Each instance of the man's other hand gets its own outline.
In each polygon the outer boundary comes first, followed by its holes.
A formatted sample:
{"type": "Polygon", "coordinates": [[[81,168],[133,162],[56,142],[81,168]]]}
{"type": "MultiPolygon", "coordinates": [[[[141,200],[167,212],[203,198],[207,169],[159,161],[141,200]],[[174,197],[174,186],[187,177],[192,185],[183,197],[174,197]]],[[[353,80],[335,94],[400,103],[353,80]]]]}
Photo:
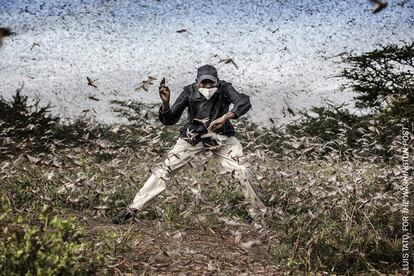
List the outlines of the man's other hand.
{"type": "Polygon", "coordinates": [[[229,112],[225,114],[224,115],[217,119],[212,121],[207,129],[208,132],[213,132],[218,129],[222,127],[228,119],[234,118],[235,114],[233,112],[229,112]]]}

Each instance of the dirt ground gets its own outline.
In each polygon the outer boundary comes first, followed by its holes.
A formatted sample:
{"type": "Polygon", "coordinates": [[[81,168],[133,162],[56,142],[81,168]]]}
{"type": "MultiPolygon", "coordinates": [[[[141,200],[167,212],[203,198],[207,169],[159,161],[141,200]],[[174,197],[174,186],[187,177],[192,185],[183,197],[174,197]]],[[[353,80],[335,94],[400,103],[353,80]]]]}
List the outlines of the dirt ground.
{"type": "Polygon", "coordinates": [[[260,234],[249,224],[235,225],[224,225],[211,229],[200,224],[181,230],[166,230],[162,222],[146,220],[138,221],[132,221],[128,224],[114,225],[104,218],[92,221],[85,227],[86,237],[96,240],[96,246],[114,246],[114,254],[108,265],[108,273],[118,275],[240,275],[268,275],[283,274],[279,266],[272,261],[269,254],[271,238],[267,235],[260,234]],[[114,242],[115,245],[103,245],[98,238],[111,232],[119,234],[114,242]]]}

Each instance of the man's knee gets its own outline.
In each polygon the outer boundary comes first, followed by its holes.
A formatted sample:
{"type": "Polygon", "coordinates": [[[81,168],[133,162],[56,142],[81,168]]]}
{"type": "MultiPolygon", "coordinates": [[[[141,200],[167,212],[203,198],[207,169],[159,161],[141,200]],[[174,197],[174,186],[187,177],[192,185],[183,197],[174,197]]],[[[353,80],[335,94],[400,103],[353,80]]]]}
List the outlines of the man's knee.
{"type": "Polygon", "coordinates": [[[162,178],[168,178],[171,176],[172,172],[172,171],[169,166],[168,166],[163,162],[158,164],[153,168],[151,172],[156,176],[162,178]]]}

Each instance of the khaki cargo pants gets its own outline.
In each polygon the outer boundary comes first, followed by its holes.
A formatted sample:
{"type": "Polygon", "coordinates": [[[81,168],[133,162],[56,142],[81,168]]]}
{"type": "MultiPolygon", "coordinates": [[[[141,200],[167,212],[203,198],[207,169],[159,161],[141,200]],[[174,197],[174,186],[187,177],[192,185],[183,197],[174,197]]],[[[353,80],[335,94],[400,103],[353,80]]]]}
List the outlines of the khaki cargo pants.
{"type": "MultiPolygon", "coordinates": [[[[166,187],[178,170],[188,163],[198,154],[204,151],[204,145],[200,141],[195,147],[180,137],[174,146],[168,153],[167,157],[164,162],[156,166],[151,175],[146,181],[135,197],[132,204],[128,207],[132,209],[141,210],[145,208],[149,202],[166,189],[166,187]]],[[[210,148],[214,156],[219,159],[219,164],[228,172],[234,172],[234,177],[240,182],[243,193],[248,204],[248,211],[253,218],[266,213],[266,207],[260,199],[257,194],[253,179],[248,168],[248,164],[245,160],[246,156],[244,155],[242,146],[235,136],[228,136],[217,134],[217,140],[219,145],[210,148]]]]}

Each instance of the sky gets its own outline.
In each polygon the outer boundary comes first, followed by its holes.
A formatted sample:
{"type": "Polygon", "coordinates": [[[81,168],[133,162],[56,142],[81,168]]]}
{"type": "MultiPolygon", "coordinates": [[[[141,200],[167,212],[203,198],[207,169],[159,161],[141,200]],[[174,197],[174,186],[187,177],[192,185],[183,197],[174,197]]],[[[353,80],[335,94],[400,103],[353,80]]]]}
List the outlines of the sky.
{"type": "Polygon", "coordinates": [[[8,1],[0,0],[0,26],[9,27],[16,32],[15,36],[5,39],[4,46],[0,50],[0,95],[9,99],[24,82],[23,93],[33,99],[40,99],[42,104],[51,103],[53,112],[63,117],[75,118],[85,114],[103,123],[118,123],[125,122],[112,111],[111,100],[138,101],[148,103],[160,103],[157,86],[164,76],[172,91],[172,104],[185,85],[194,82],[197,67],[207,63],[217,66],[220,79],[231,82],[237,90],[250,96],[253,108],[244,116],[261,125],[269,126],[271,117],[277,124],[288,122],[296,117],[284,116],[282,109],[288,105],[295,111],[306,111],[312,106],[322,105],[329,101],[340,104],[346,102],[352,109],[353,93],[339,89],[344,81],[336,76],[343,67],[334,56],[351,51],[358,53],[375,49],[378,45],[413,40],[414,12],[414,0],[402,0],[390,1],[387,8],[376,14],[371,13],[372,4],[366,0],[334,1],[289,0],[235,1],[214,0],[210,1],[126,0],[71,0],[50,1],[32,0],[8,1]],[[149,76],[157,78],[147,91],[134,89],[149,76]],[[219,61],[231,57],[237,66],[219,61]],[[88,85],[87,77],[95,81],[97,88],[88,85]]]}

